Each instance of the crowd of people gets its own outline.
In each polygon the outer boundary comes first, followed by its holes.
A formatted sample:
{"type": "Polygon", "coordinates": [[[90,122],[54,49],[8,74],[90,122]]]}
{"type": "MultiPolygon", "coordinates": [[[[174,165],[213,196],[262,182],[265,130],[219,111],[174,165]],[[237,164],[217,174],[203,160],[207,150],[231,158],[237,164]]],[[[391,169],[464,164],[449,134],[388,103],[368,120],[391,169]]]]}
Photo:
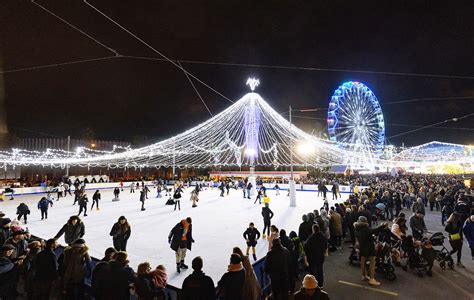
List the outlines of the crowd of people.
{"type": "MultiPolygon", "coordinates": [[[[466,239],[474,257],[474,227],[473,194],[460,178],[449,176],[419,176],[370,176],[339,180],[334,178],[316,181],[324,185],[333,185],[331,191],[335,200],[340,193],[337,186],[348,182],[352,185],[350,197],[330,205],[325,196],[330,190],[323,191],[325,200],[322,206],[304,215],[298,229],[287,231],[271,221],[274,215],[270,207],[267,189],[261,182],[256,181],[257,195],[254,203],[263,201],[262,212],[264,227],[261,234],[253,222],[244,227],[243,234],[247,247],[245,252],[236,246],[232,251],[227,271],[216,284],[204,271],[204,258],[194,257],[191,263],[192,273],[185,278],[182,287],[182,299],[257,299],[263,293],[249,258],[251,250],[253,261],[257,260],[256,247],[260,239],[264,239],[269,246],[264,263],[264,270],[271,282],[269,297],[273,299],[286,299],[293,294],[295,299],[330,299],[324,288],[324,264],[327,256],[343,247],[344,242],[357,247],[361,268],[361,278],[371,285],[380,285],[375,276],[375,236],[383,231],[390,231],[393,236],[400,239],[411,238],[414,243],[422,243],[428,231],[424,218],[427,209],[440,211],[440,221],[444,226],[451,246],[450,255],[456,254],[457,266],[462,268],[462,248],[466,239]],[[297,291],[298,282],[301,278],[301,289],[297,291]],[[358,186],[368,187],[359,190],[358,186]]],[[[49,299],[53,293],[61,295],[66,299],[83,299],[85,295],[85,278],[91,278],[92,295],[96,299],[129,299],[132,292],[142,299],[167,299],[167,282],[169,270],[160,264],[153,269],[149,262],[142,262],[134,271],[128,264],[127,243],[132,231],[126,217],[120,216],[109,232],[114,246],[107,249],[103,258],[93,266],[84,237],[86,225],[79,215],[87,216],[88,201],[84,184],[76,184],[73,194],[65,189],[58,190],[58,198],[71,195],[79,205],[79,213],[70,217],[53,238],[43,240],[33,237],[21,223],[27,224],[27,217],[30,213],[29,207],[23,202],[17,207],[17,216],[13,221],[0,212],[0,299],[16,299],[19,292],[27,299],[49,299]],[[63,235],[68,246],[57,256],[58,239],[63,235]]],[[[191,216],[180,221],[169,231],[168,242],[176,257],[176,273],[189,268],[185,263],[186,255],[194,243],[191,216]]],[[[179,200],[186,187],[192,189],[193,207],[197,206],[199,191],[212,184],[203,182],[194,186],[185,182],[177,183],[172,190],[164,183],[158,181],[154,184],[159,198],[164,191],[169,196],[176,208],[180,209],[179,200]]],[[[250,181],[221,181],[216,185],[222,196],[231,189],[242,189],[244,198],[250,197],[253,187],[250,181]]],[[[116,200],[127,186],[132,194],[139,188],[142,209],[150,191],[145,183],[121,183],[114,191],[116,200]]],[[[39,200],[38,205],[42,219],[47,219],[48,209],[54,205],[54,198],[49,194],[39,200]]],[[[91,208],[99,209],[100,191],[96,190],[91,208]]],[[[278,184],[273,183],[271,188],[277,189],[278,184]]]]}

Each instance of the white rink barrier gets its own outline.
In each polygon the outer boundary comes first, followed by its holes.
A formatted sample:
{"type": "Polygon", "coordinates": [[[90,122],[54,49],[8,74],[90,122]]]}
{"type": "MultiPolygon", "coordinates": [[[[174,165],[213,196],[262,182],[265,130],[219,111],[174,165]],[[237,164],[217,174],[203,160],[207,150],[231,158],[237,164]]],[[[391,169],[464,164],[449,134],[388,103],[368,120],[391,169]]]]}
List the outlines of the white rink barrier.
{"type": "MultiPolygon", "coordinates": [[[[36,187],[14,188],[14,195],[44,194],[48,192],[47,187],[40,187],[36,187]]],[[[108,189],[112,189],[116,187],[120,187],[120,182],[109,182],[107,183],[90,183],[86,184],[86,190],[108,189]]],[[[296,190],[299,191],[318,192],[318,186],[314,184],[296,184],[296,190]]],[[[350,186],[340,185],[339,188],[340,193],[351,193],[350,186]]],[[[278,183],[280,190],[287,190],[290,184],[286,184],[278,183]]],[[[265,187],[270,190],[274,189],[275,184],[271,183],[264,183],[265,187]]],[[[123,182],[123,189],[126,190],[130,189],[131,182],[123,182]]],[[[198,181],[197,183],[202,183],[204,188],[208,186],[209,181],[198,181]]],[[[146,186],[153,186],[153,181],[145,181],[146,186]]],[[[358,186],[359,192],[369,187],[367,186],[358,186]]],[[[331,193],[332,185],[326,185],[329,194],[331,193]]],[[[48,191],[55,192],[54,188],[50,187],[48,191]]],[[[169,181],[169,185],[173,185],[174,181],[169,181]]],[[[218,182],[214,182],[214,187],[218,186],[218,182]]],[[[192,182],[191,185],[195,187],[196,182],[192,182]]],[[[6,189],[4,188],[0,188],[0,193],[6,189]]],[[[74,186],[72,186],[70,191],[74,191],[74,186]]],[[[138,182],[141,188],[141,181],[138,182]]]]}

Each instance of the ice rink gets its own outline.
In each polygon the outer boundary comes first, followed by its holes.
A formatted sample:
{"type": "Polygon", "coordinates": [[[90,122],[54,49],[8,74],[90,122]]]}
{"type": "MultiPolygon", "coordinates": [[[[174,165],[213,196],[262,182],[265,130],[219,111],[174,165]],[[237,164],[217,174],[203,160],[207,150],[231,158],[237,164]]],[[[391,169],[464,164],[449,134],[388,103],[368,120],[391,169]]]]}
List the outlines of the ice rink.
{"type": "MultiPolygon", "coordinates": [[[[167,197],[156,198],[156,192],[152,190],[145,204],[146,211],[140,211],[139,192],[133,194],[127,189],[120,193],[120,202],[112,202],[112,189],[101,190],[102,198],[99,210],[88,211],[88,217],[81,217],[85,224],[86,232],[84,238],[89,246],[91,255],[99,259],[103,257],[104,250],[112,245],[112,238],[109,234],[111,227],[121,215],[125,215],[132,227],[132,232],[127,248],[131,267],[135,269],[139,263],[147,261],[154,265],[163,264],[168,268],[169,284],[180,288],[185,277],[192,272],[191,268],[180,274],[176,273],[175,255],[168,245],[167,238],[172,227],[182,219],[190,216],[193,220],[193,236],[195,241],[192,251],[187,253],[186,264],[190,265],[193,257],[201,256],[204,261],[203,271],[214,279],[215,284],[226,271],[232,248],[238,245],[245,252],[246,245],[242,235],[250,222],[254,222],[260,232],[264,228],[261,213],[261,205],[253,203],[255,198],[243,199],[242,190],[231,190],[229,196],[221,197],[219,189],[205,190],[200,193],[198,207],[192,208],[189,194],[191,187],[183,195],[181,202],[181,211],[173,211],[174,207],[165,205],[167,197]]],[[[42,222],[40,212],[37,208],[37,203],[44,194],[38,195],[17,196],[14,200],[6,200],[0,203],[0,209],[13,219],[18,205],[23,202],[29,206],[31,212],[26,226],[32,234],[46,239],[54,236],[70,216],[78,213],[78,205],[73,206],[73,195],[54,202],[54,206],[49,209],[49,218],[42,222]]],[[[272,221],[279,229],[286,229],[287,233],[293,230],[297,231],[302,215],[322,206],[323,202],[322,198],[318,198],[316,192],[297,191],[297,207],[290,207],[287,191],[280,191],[280,195],[276,197],[274,189],[266,192],[271,199],[270,206],[275,215],[272,221]]],[[[260,239],[257,246],[257,257],[261,258],[266,254],[268,245],[266,240],[260,239]]],[[[93,191],[88,190],[89,208],[91,204],[93,191]]],[[[63,236],[59,242],[65,244],[63,236]]],[[[343,194],[343,200],[348,196],[343,194]]],[[[335,201],[329,201],[331,206],[335,201]]],[[[329,199],[333,195],[328,193],[329,199]]]]}

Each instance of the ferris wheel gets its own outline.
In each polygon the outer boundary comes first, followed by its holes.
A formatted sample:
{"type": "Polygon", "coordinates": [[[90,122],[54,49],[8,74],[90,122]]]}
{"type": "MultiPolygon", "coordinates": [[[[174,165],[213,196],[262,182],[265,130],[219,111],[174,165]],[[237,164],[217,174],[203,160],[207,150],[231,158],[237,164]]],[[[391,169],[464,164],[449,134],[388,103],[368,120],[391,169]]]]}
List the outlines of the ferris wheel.
{"type": "Polygon", "coordinates": [[[353,151],[360,152],[371,157],[379,157],[382,153],[385,136],[385,131],[384,120],[381,108],[377,99],[372,91],[365,85],[359,82],[354,82],[350,81],[342,84],[334,93],[329,104],[327,123],[330,140],[335,142],[342,148],[353,151]]]}

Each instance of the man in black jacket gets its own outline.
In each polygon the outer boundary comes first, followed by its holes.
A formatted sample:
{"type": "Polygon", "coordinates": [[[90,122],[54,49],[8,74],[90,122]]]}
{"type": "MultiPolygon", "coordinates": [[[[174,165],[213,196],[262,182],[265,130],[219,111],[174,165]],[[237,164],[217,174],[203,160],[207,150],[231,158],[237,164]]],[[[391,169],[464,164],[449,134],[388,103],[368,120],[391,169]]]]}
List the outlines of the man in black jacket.
{"type": "Polygon", "coordinates": [[[309,237],[304,246],[305,253],[309,264],[310,273],[315,276],[318,282],[320,287],[322,287],[324,283],[323,265],[326,251],[328,246],[328,242],[324,235],[320,231],[320,227],[315,223],[312,227],[313,234],[309,237]]]}
{"type": "Polygon", "coordinates": [[[306,214],[302,216],[302,221],[303,221],[299,226],[298,235],[303,242],[305,242],[312,232],[312,223],[308,221],[308,217],[306,214]]]}
{"type": "Polygon", "coordinates": [[[277,238],[272,241],[272,248],[267,254],[265,262],[264,270],[266,274],[268,274],[271,280],[271,287],[273,296],[275,300],[282,299],[288,299],[289,284],[289,280],[291,265],[291,260],[289,251],[281,245],[281,242],[279,238],[277,238]]]}
{"type": "Polygon", "coordinates": [[[266,204],[263,208],[262,206],[262,211],[261,213],[263,217],[264,224],[264,228],[262,232],[262,237],[263,239],[266,237],[265,232],[266,230],[267,232],[268,237],[270,237],[271,218],[272,219],[274,215],[274,214],[270,209],[268,206],[268,204],[266,204]]]}
{"type": "Polygon", "coordinates": [[[202,272],[203,262],[202,258],[198,256],[199,257],[194,258],[192,262],[193,273],[186,278],[183,283],[182,288],[182,300],[200,300],[215,299],[215,288],[213,280],[202,272]]]}
{"type": "Polygon", "coordinates": [[[58,246],[57,240],[53,238],[54,239],[49,239],[46,243],[46,247],[42,252],[38,253],[33,263],[36,265],[36,272],[34,276],[34,282],[33,299],[38,299],[45,300],[50,299],[50,295],[51,289],[53,282],[57,279],[58,275],[58,269],[57,258],[54,251],[58,246]]]}

